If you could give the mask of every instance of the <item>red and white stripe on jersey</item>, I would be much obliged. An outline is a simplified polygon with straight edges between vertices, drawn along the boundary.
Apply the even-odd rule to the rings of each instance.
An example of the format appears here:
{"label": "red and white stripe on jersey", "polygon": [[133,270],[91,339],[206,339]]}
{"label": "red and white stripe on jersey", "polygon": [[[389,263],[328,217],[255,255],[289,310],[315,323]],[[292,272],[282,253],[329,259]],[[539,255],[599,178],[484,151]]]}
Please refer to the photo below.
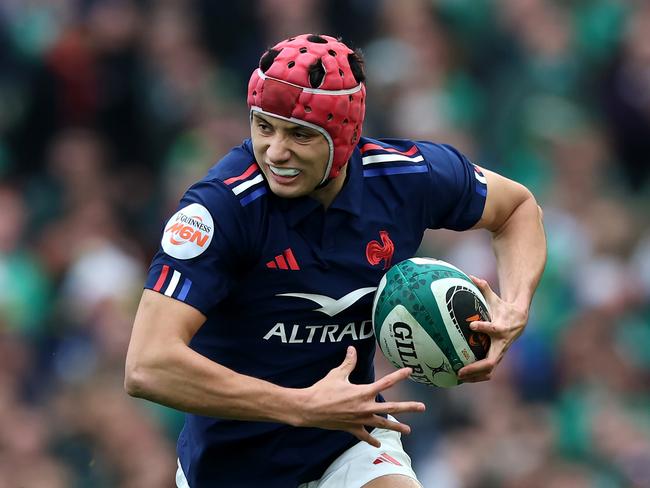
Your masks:
{"label": "red and white stripe on jersey", "polygon": [[[391,147],[385,147],[372,143],[366,143],[361,148],[362,158],[362,162],[364,166],[373,164],[395,162],[405,162],[416,163],[424,160],[423,156],[419,154],[418,148],[414,145],[408,151],[401,151]],[[365,154],[371,152],[374,154]]]}
{"label": "red and white stripe on jersey", "polygon": [[[169,265],[163,265],[157,280],[153,288],[154,291],[162,293],[167,296],[176,298],[179,300],[184,301],[192,285],[192,281],[188,278],[184,278],[180,272],[169,267]],[[179,283],[181,283],[181,278],[183,278],[182,284],[179,288]]]}
{"label": "red and white stripe on jersey", "polygon": [[239,197],[242,207],[266,193],[266,188],[264,184],[264,177],[257,163],[253,162],[242,174],[224,180],[224,184],[229,187],[234,194]]}
{"label": "red and white stripe on jersey", "polygon": [[417,147],[414,145],[407,151],[400,151],[394,148],[390,147],[386,147],[373,143],[365,143],[360,149],[362,153],[366,153],[372,151],[380,151],[392,153],[396,153],[401,154],[405,156],[411,156],[417,153],[418,151]]}
{"label": "red and white stripe on jersey", "polygon": [[363,176],[367,177],[386,176],[419,173],[427,172],[427,166],[423,163],[424,159],[415,143],[410,149],[404,151],[391,147],[387,147],[374,143],[365,143],[360,149],[362,154]]}
{"label": "red and white stripe on jersey", "polygon": [[235,195],[239,195],[248,189],[263,182],[263,176],[258,165],[254,162],[240,175],[226,179],[224,182],[231,190]]}

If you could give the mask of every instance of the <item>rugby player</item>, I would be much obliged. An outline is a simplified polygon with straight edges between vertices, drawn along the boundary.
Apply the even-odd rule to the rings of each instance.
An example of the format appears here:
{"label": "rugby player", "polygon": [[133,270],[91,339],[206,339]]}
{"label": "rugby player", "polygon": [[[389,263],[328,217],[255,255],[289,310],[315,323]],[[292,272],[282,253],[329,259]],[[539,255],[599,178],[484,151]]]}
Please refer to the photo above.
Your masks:
{"label": "rugby player", "polygon": [[307,34],[284,40],[264,53],[248,84],[251,137],[220,159],[204,178],[189,188],[163,229],[160,247],[152,262],[134,324],[126,362],[126,392],[188,413],[178,441],[177,487],[353,488],[404,488],[420,486],[399,438],[411,429],[397,419],[403,412],[424,412],[425,404],[414,401],[384,401],[381,393],[409,376],[409,367],[375,379],[373,364],[375,346],[371,318],[372,295],[389,266],[414,255],[426,229],[487,229],[492,235],[498,269],[500,297],[481,279],[474,280],[491,306],[492,322],[473,322],[472,327],[492,337],[488,357],[460,370],[464,382],[487,381],[510,345],[523,332],[533,294],[545,265],[545,240],[540,210],[532,194],[522,185],[479,167],[451,146],[429,142],[361,137],[367,95],[362,55],[331,36]]}

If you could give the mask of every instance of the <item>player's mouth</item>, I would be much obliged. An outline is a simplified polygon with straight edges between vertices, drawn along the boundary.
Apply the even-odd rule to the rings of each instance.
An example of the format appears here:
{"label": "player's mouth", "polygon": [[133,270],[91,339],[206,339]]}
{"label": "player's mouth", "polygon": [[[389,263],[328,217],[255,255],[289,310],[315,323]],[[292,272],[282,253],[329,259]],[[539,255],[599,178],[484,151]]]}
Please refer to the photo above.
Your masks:
{"label": "player's mouth", "polygon": [[275,180],[281,183],[287,183],[291,181],[297,177],[301,172],[301,170],[293,168],[288,168],[275,166],[267,163],[270,171],[273,175]]}

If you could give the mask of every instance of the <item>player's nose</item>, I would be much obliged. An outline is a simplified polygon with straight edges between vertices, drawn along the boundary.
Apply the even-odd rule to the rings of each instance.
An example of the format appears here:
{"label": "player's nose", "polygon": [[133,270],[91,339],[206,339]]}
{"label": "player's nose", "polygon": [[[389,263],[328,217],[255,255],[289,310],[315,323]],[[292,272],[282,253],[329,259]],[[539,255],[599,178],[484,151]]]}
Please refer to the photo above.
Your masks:
{"label": "player's nose", "polygon": [[290,157],[290,152],[285,138],[279,135],[274,136],[276,137],[272,137],[266,152],[270,163],[279,163],[288,161]]}

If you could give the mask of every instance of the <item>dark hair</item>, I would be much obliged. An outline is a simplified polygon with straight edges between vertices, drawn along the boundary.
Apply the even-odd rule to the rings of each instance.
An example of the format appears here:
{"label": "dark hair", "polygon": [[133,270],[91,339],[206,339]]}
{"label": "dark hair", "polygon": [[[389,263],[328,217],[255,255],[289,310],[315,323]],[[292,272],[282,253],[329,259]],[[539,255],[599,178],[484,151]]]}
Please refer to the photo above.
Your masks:
{"label": "dark hair", "polygon": [[325,44],[329,42],[324,38],[319,35],[317,35],[311,34],[307,39],[309,42]]}
{"label": "dark hair", "polygon": [[308,69],[310,85],[314,88],[318,88],[322,84],[325,74],[325,69],[323,65],[322,60],[320,58],[310,65]]}
{"label": "dark hair", "polygon": [[266,72],[270,68],[273,63],[275,59],[279,54],[281,50],[273,49],[268,49],[263,55],[260,60],[259,66],[262,72]]}
{"label": "dark hair", "polygon": [[348,62],[354,77],[357,82],[360,83],[364,82],[366,78],[365,71],[365,63],[361,52],[358,48],[348,55]]}

